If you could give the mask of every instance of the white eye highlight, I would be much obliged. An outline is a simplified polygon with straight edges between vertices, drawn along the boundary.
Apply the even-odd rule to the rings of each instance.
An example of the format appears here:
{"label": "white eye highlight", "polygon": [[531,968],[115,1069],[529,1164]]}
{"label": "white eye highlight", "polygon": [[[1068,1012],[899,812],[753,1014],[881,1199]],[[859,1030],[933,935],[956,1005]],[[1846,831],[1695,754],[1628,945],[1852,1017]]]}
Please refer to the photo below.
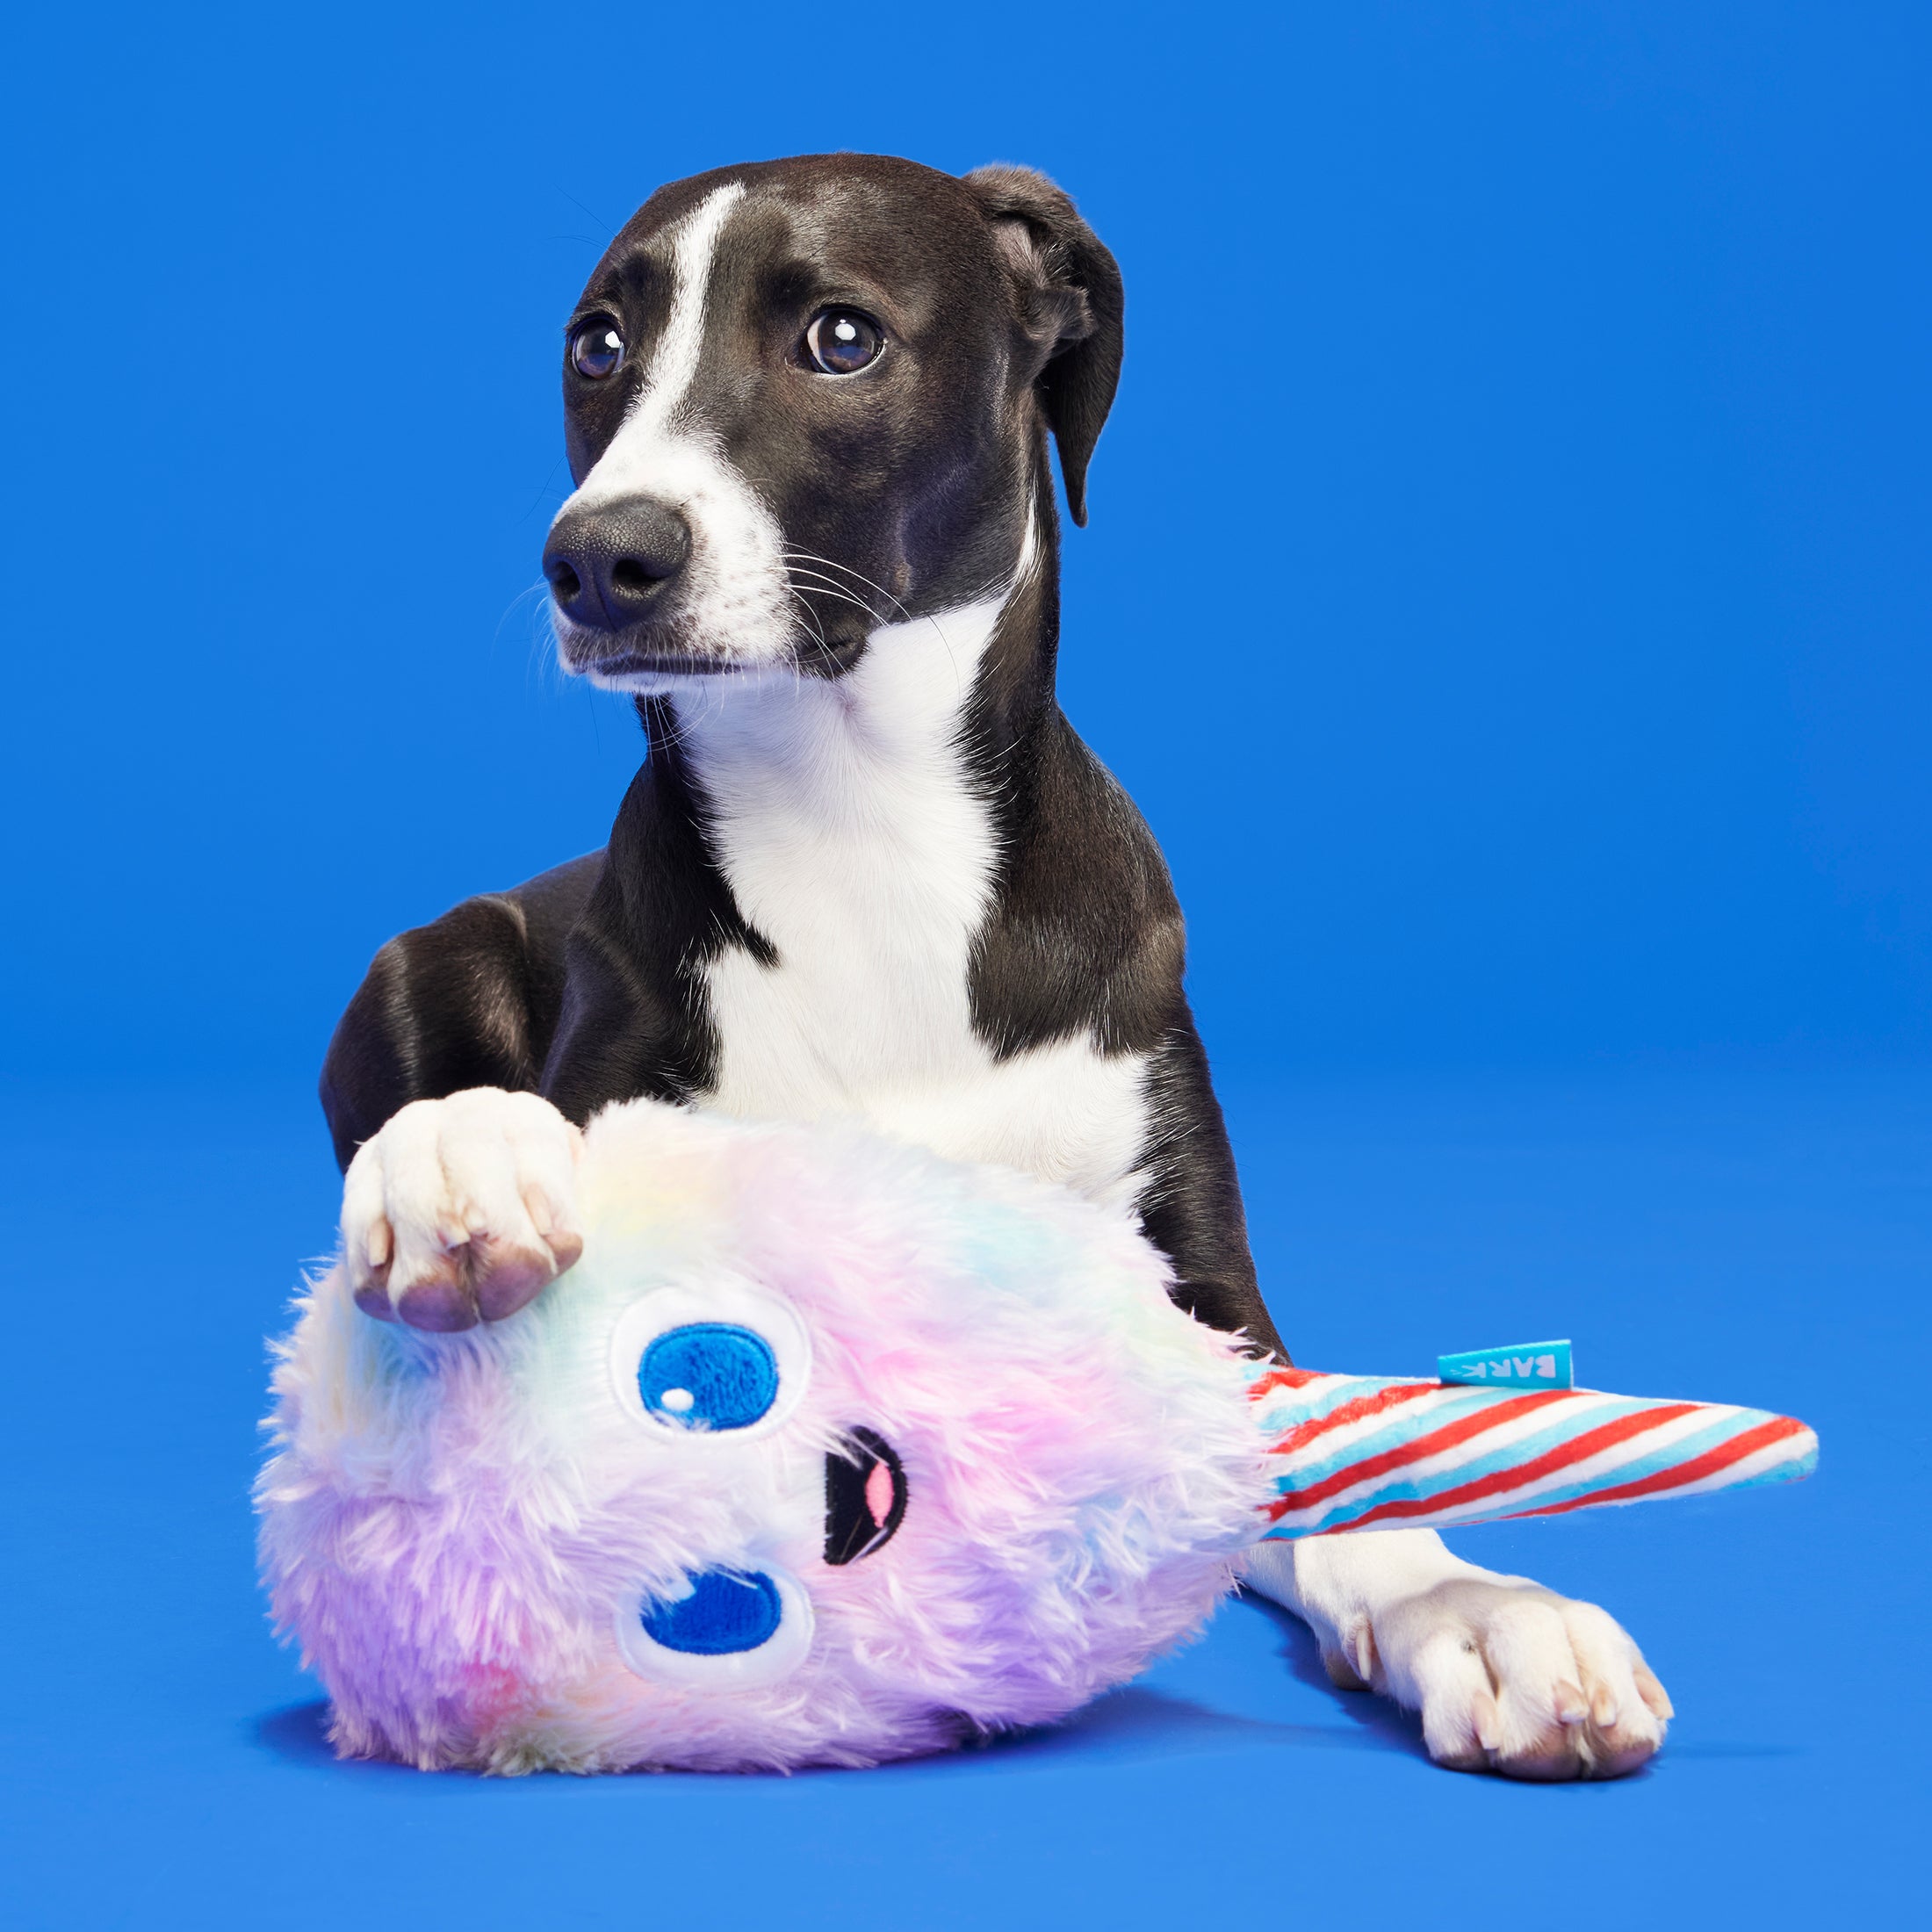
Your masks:
{"label": "white eye highlight", "polygon": [[596,316],[579,326],[572,335],[569,350],[571,364],[580,375],[592,380],[602,380],[610,375],[622,362],[624,350],[624,337],[616,321],[609,316]]}
{"label": "white eye highlight", "polygon": [[804,340],[804,359],[820,373],[838,377],[854,375],[879,358],[886,343],[882,327],[862,311],[847,306],[833,306],[819,312],[808,326]]}

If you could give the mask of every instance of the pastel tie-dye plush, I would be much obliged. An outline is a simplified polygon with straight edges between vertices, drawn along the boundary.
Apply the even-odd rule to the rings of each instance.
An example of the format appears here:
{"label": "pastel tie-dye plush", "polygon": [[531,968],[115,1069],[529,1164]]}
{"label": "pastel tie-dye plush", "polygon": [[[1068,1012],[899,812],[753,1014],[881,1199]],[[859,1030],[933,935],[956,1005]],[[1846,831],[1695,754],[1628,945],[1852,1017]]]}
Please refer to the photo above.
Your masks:
{"label": "pastel tie-dye plush", "polygon": [[863,1764],[1065,1714],[1197,1627],[1225,1590],[1267,1487],[1245,1393],[1253,1364],[1169,1302],[1166,1270],[1128,1217],[1010,1171],[960,1167],[853,1129],[752,1125],[639,1101],[605,1112],[589,1128],[579,1181],[586,1245],[579,1264],[515,1318],[452,1335],[422,1334],[359,1314],[337,1267],[313,1283],[276,1369],[275,1453],[259,1483],[263,1562],[276,1614],[325,1681],[342,1751],[499,1770]]}
{"label": "pastel tie-dye plush", "polygon": [[274,1453],[258,1484],[263,1560],[276,1615],[325,1680],[342,1751],[500,1771],[865,1764],[1063,1715],[1199,1627],[1258,1539],[1549,1511],[1806,1474],[1816,1440],[1790,1419],[1691,1403],[1320,1374],[1256,1362],[1172,1306],[1168,1270],[1128,1216],[1015,1173],[953,1164],[853,1128],[748,1124],[638,1101],[604,1113],[589,1128],[580,1176],[583,1258],[526,1310],[504,1322],[445,1336],[371,1321],[354,1308],[339,1267],[314,1281],[275,1371]]}

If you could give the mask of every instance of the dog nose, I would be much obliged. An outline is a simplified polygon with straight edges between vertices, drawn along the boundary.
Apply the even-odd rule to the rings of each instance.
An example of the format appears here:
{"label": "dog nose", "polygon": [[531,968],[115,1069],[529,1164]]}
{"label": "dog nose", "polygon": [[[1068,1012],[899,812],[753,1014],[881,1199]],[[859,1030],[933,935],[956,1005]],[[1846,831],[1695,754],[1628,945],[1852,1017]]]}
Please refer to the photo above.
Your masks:
{"label": "dog nose", "polygon": [[566,509],[551,527],[542,566],[558,606],[573,623],[591,628],[615,631],[648,617],[686,560],[690,546],[689,525],[672,505],[639,496]]}

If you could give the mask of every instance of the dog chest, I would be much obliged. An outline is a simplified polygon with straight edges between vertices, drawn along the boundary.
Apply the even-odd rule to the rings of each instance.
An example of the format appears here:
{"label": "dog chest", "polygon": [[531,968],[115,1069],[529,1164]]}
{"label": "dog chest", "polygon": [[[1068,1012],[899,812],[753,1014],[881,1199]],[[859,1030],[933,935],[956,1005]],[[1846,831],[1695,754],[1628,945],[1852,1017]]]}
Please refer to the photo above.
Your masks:
{"label": "dog chest", "polygon": [[970,783],[958,746],[958,717],[996,609],[986,607],[876,633],[864,662],[837,686],[786,684],[740,694],[687,728],[710,803],[712,846],[740,912],[776,953],[770,963],[734,945],[708,962],[704,977],[719,1049],[713,1106],[739,1116],[800,1119],[857,1116],[952,1157],[1017,1166],[1095,1196],[1133,1195],[1146,1137],[1145,1062],[1139,1055],[1103,1055],[1078,1035],[998,1060],[973,1026],[969,981],[974,940],[991,905],[998,853],[991,811]]}
{"label": "dog chest", "polygon": [[825,958],[791,960],[781,944],[779,963],[768,967],[737,948],[713,963],[707,977],[719,1047],[717,1085],[709,1104],[739,1117],[807,1120],[854,1117],[951,1158],[1018,1167],[1100,1200],[1130,1200],[1140,1193],[1147,1132],[1144,1056],[1102,1055],[1085,1039],[1071,1037],[998,1061],[971,1028],[966,1008],[964,959],[956,960],[950,984],[939,982],[934,960],[893,983],[888,962],[842,955],[849,971],[841,977]]}

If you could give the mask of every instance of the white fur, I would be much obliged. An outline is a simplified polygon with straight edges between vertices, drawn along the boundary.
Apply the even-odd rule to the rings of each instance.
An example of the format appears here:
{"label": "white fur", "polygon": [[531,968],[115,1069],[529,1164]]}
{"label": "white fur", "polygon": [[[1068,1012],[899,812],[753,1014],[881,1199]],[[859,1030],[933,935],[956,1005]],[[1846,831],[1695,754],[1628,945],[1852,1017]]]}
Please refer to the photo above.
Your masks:
{"label": "white fur", "polygon": [[1626,1633],[1598,1606],[1564,1598],[1527,1579],[1489,1571],[1453,1555],[1432,1530],[1397,1530],[1263,1545],[1249,1558],[1244,1581],[1301,1617],[1316,1633],[1330,1678],[1344,1689],[1372,1688],[1419,1713],[1431,1756],[1455,1769],[1492,1769],[1533,1778],[1619,1775],[1656,1751],[1672,1711],[1669,1698]]}
{"label": "white fur", "polygon": [[721,1051],[714,1107],[736,1116],[791,1119],[853,1116],[952,1157],[1020,1168],[1099,1200],[1131,1200],[1147,1133],[1143,1056],[1099,1054],[1091,1039],[1075,1035],[998,1062],[971,1025],[969,978],[972,942],[988,908],[998,856],[990,810],[970,783],[959,744],[961,712],[1001,606],[993,601],[876,631],[860,664],[841,681],[760,681],[680,700],[680,731],[714,806],[715,847],[739,907],[778,952],[775,966],[735,946],[708,966],[707,983]]}
{"label": "white fur", "polygon": [[408,1103],[358,1150],[346,1174],[342,1215],[344,1256],[353,1287],[368,1291],[385,1272],[392,1305],[411,1287],[449,1277],[453,1252],[476,1242],[487,1250],[486,1264],[532,1270],[532,1285],[556,1271],[559,1255],[573,1252],[576,1225],[574,1173],[580,1135],[549,1102],[534,1094],[477,1088],[443,1099]]}
{"label": "white fur", "polygon": [[[619,430],[566,507],[589,507],[641,494],[674,507],[685,516],[692,537],[678,620],[678,649],[752,669],[788,662],[794,609],[783,563],[783,540],[776,521],[688,405],[700,361],[711,271],[720,235],[745,189],[734,182],[715,191],[673,231],[674,292],[670,318],[652,357],[650,371]],[[591,681],[605,688],[637,693],[665,689],[667,681],[655,674],[609,674],[591,669]],[[568,664],[577,628],[551,605],[562,654]]]}

